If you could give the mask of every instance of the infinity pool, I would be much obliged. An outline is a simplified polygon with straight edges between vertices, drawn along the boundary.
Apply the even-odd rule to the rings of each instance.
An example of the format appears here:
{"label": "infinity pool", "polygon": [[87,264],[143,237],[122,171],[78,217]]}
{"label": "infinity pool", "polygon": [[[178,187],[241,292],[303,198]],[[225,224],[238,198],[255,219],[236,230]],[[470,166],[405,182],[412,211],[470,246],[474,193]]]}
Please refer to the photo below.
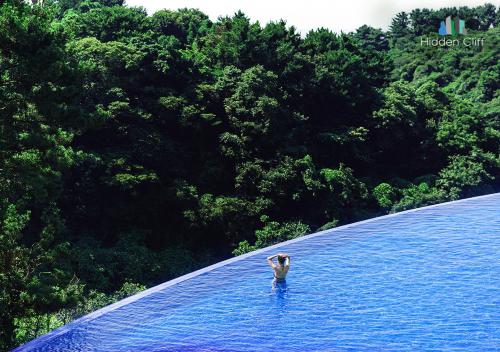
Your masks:
{"label": "infinity pool", "polygon": [[[220,352],[266,351],[427,351],[432,350],[455,351],[500,351],[500,193],[419,209],[348,225],[308,236],[225,261],[158,286],[84,317],[16,349],[20,351],[214,351]],[[271,291],[272,273],[266,263],[265,256],[284,250],[292,256],[286,291]]]}

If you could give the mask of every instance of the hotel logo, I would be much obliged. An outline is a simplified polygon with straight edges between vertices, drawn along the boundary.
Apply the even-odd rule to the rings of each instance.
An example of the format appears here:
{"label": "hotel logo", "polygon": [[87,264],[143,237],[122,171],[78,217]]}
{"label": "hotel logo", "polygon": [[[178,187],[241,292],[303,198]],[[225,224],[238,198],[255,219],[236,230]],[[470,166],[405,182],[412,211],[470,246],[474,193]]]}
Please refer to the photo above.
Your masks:
{"label": "hotel logo", "polygon": [[457,16],[452,19],[451,16],[448,16],[445,21],[441,21],[439,30],[438,31],[439,34],[444,36],[445,35],[453,35],[461,34],[466,35],[467,31],[465,27],[465,21],[460,19]]}

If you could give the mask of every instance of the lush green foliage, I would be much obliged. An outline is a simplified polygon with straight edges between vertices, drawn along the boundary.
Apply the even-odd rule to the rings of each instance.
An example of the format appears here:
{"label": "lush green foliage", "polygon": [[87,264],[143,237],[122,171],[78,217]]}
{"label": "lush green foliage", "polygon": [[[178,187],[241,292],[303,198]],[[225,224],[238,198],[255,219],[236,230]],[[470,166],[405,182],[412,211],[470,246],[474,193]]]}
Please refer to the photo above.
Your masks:
{"label": "lush green foliage", "polygon": [[[493,5],[435,11],[424,9],[396,15],[389,33],[363,25],[354,33],[338,35],[321,28],[301,36],[284,22],[252,23],[242,12],[213,22],[198,10],[160,11],[148,17],[144,9],[123,6],[122,0],[51,0],[39,6],[12,0],[0,2],[0,350],[5,350],[120,298],[234,254],[240,254],[309,233],[377,215],[499,190],[500,167],[499,12]],[[440,20],[455,14],[466,20],[469,35],[485,38],[483,47],[438,48],[419,45],[421,37],[436,37]]]}

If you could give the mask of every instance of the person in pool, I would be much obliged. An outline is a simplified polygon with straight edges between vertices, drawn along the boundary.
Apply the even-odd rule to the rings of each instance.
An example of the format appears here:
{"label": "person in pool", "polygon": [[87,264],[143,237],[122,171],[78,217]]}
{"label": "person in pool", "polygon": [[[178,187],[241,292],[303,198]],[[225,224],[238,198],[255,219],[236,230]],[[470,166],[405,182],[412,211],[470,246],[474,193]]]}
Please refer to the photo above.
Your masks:
{"label": "person in pool", "polygon": [[[285,253],[278,253],[278,254],[267,257],[267,261],[269,265],[273,268],[274,273],[274,278],[272,284],[274,289],[277,285],[281,286],[286,285],[286,276],[289,270],[290,266],[290,256]],[[276,265],[273,261],[274,258],[277,258],[278,264]]]}

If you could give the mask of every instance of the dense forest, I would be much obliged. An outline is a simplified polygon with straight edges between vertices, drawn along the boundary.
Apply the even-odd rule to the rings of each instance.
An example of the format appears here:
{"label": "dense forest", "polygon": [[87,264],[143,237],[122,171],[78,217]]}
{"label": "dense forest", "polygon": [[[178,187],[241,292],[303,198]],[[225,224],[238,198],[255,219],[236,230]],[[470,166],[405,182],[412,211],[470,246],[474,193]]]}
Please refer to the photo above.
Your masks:
{"label": "dense forest", "polygon": [[[283,21],[264,24],[253,22],[241,12],[213,21],[197,9],[164,10],[148,15],[145,9],[125,6],[121,0],[52,0],[31,4],[13,0],[0,0],[0,350],[7,350],[93,310],[148,287],[223,259],[305,234],[388,213],[456,199],[500,191],[500,100],[499,9],[490,4],[474,8],[419,9],[396,15],[388,32],[365,25],[351,33],[335,33],[323,28],[301,34]],[[484,45],[443,47],[421,45],[421,37],[438,38],[439,24],[450,14],[465,20],[469,37],[484,37]]]}

